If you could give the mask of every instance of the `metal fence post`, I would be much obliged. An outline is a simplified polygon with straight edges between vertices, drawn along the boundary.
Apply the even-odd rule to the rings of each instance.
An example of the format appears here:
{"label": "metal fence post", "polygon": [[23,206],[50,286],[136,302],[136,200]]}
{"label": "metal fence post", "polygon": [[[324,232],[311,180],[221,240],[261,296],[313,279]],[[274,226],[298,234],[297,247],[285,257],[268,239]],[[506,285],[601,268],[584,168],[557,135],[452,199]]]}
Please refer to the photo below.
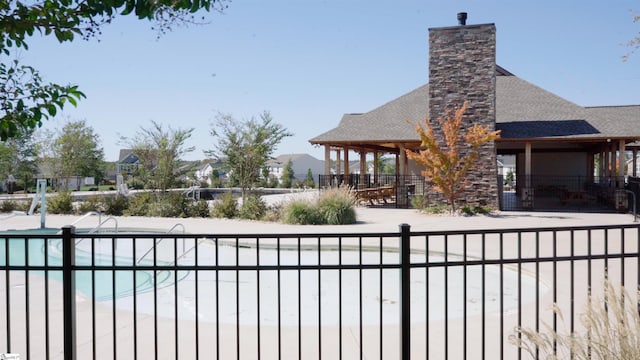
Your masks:
{"label": "metal fence post", "polygon": [[75,227],[70,225],[62,228],[62,237],[63,257],[62,261],[63,269],[63,321],[64,343],[64,358],[67,360],[76,360],[76,321],[75,282],[74,270],[75,260]]}
{"label": "metal fence post", "polygon": [[401,286],[400,291],[400,360],[410,360],[411,328],[410,295],[410,224],[400,224],[400,282]]}

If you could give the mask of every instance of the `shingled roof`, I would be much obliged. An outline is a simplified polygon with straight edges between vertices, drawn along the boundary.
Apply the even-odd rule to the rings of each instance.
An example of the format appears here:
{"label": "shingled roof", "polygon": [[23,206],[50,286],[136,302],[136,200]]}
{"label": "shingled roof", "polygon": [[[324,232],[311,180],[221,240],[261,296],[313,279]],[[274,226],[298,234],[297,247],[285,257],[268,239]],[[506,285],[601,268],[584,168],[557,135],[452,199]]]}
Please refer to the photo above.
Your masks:
{"label": "shingled roof", "polygon": [[[610,138],[640,138],[640,105],[626,106],[583,107],[528,82],[497,66],[496,87],[496,128],[502,130],[500,141],[528,139],[574,139],[578,140]],[[420,140],[415,130],[415,122],[427,118],[429,103],[429,85],[426,84],[364,114],[345,114],[337,127],[310,140],[311,144],[370,143],[368,144],[404,142],[416,142]]]}

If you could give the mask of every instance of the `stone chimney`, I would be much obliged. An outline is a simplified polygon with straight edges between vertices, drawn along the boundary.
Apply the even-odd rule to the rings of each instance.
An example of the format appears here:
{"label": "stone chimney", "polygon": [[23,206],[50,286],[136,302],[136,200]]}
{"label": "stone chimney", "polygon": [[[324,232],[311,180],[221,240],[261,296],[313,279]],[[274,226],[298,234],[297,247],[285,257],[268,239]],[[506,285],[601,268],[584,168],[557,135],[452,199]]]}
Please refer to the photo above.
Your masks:
{"label": "stone chimney", "polygon": [[[463,119],[463,127],[468,127],[475,123],[488,126],[491,130],[495,130],[496,38],[495,24],[466,25],[466,13],[460,13],[458,16],[459,26],[429,29],[429,118],[433,124],[449,110],[453,111],[461,106],[465,100],[469,104]],[[478,167],[471,170],[469,174],[470,185],[461,199],[465,199],[470,205],[480,205],[498,208],[497,169],[495,143],[485,144],[481,151]]]}

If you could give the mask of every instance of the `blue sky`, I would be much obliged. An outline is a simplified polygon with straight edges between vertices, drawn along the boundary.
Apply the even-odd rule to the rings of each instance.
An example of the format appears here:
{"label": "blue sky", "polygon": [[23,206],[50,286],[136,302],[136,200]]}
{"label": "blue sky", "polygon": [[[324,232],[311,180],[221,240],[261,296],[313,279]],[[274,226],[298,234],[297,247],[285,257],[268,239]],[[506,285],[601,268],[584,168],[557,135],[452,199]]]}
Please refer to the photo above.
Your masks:
{"label": "blue sky", "polygon": [[45,128],[59,128],[68,120],[85,119],[100,136],[107,160],[117,160],[119,135],[132,135],[142,126],[148,126],[151,120],[177,128],[196,128],[189,144],[197,148],[187,159],[203,159],[203,150],[212,149],[215,143],[209,132],[217,112],[228,113],[239,119],[246,119],[269,110],[275,120],[294,134],[279,146],[277,153],[308,153],[322,160],[324,149],[310,146],[309,139],[336,126],[344,113],[366,112],[428,82],[428,28],[457,25],[456,14],[461,11],[469,12],[468,24],[495,23],[497,28],[497,63],[522,78],[583,106],[640,104],[640,51],[624,63],[621,57],[630,50],[625,44],[640,32],[640,23],[632,23],[633,11],[640,12],[640,3],[635,1],[601,0],[566,1],[430,0],[413,1],[343,0],[234,0],[224,14],[207,14],[208,24],[176,29],[158,39],[150,22],[118,17],[97,39],[60,44],[52,38],[30,40],[30,50],[19,53],[22,61],[37,67],[47,81],[76,84],[88,95],[77,107],[66,110],[55,119],[44,124]]}

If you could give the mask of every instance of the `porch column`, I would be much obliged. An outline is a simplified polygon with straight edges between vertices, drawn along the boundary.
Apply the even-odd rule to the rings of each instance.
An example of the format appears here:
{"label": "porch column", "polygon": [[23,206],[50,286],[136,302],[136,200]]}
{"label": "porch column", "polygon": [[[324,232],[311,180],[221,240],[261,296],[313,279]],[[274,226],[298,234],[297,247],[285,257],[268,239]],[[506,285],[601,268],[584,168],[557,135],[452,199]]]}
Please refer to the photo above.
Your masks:
{"label": "porch column", "polygon": [[407,171],[406,167],[407,159],[406,153],[404,145],[400,145],[400,155],[399,174],[403,176],[407,175]]}
{"label": "porch column", "polygon": [[610,149],[611,145],[609,143],[605,148],[603,154],[604,155],[603,159],[604,171],[604,175],[607,179],[607,181],[609,180],[611,175],[610,172],[610,153],[611,153]]}
{"label": "porch column", "polygon": [[532,147],[531,143],[527,142],[525,145],[525,180],[526,188],[531,188],[531,157]]}
{"label": "porch column", "polygon": [[341,151],[340,149],[336,149],[336,160],[335,173],[338,178],[341,173]]}
{"label": "porch column", "polygon": [[349,148],[345,146],[344,149],[344,184],[349,185],[350,185],[349,176]]}
{"label": "porch column", "polygon": [[618,173],[618,165],[620,165],[616,162],[619,160],[617,150],[618,152],[617,145],[615,142],[611,142],[611,175],[614,179],[614,188],[617,189],[618,187],[617,175]]}
{"label": "porch column", "polygon": [[598,169],[599,182],[601,183],[603,178],[606,176],[606,171],[605,162],[606,152],[604,148],[601,148],[600,152],[599,153],[599,171]]}
{"label": "porch column", "polygon": [[622,140],[619,140],[618,151],[618,160],[619,158],[618,165],[619,168],[618,173],[618,187],[620,188],[624,188],[624,177],[626,174],[626,145],[625,140],[620,139]]}
{"label": "porch column", "polygon": [[366,154],[367,154],[365,150],[362,150],[359,152],[360,156],[360,178],[359,187],[369,187],[367,186],[366,185],[366,176],[367,172],[366,159]]}
{"label": "porch column", "polygon": [[325,145],[325,155],[324,153],[325,161],[324,159],[325,163],[324,175],[326,176],[331,174],[331,146],[329,145]]}
{"label": "porch column", "polygon": [[379,169],[379,161],[380,153],[377,151],[374,152],[373,172],[373,176],[374,176],[373,181],[376,185],[377,184],[379,183],[378,179]]}
{"label": "porch column", "polygon": [[632,151],[633,155],[632,164],[632,176],[635,177],[637,176],[637,149],[634,148]]}

